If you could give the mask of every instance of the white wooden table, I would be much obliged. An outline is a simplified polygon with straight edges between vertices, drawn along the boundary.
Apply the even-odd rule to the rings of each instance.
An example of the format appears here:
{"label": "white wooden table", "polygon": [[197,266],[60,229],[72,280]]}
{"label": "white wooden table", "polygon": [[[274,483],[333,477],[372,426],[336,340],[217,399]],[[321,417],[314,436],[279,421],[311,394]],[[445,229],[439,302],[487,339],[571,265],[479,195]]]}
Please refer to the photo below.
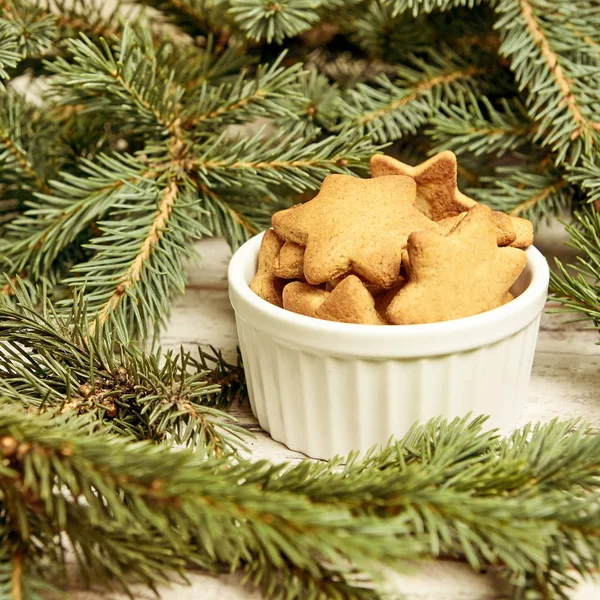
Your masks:
{"label": "white wooden table", "polygon": [[[528,402],[519,423],[559,418],[583,417],[596,427],[600,427],[600,352],[595,343],[598,338],[596,331],[585,328],[585,324],[564,324],[565,315],[544,315],[536,351]],[[181,346],[192,350],[198,345],[211,344],[222,349],[228,358],[234,359],[237,342],[233,313],[228,300],[226,274],[229,251],[223,240],[211,239],[198,244],[206,266],[189,266],[189,285],[185,294],[176,305],[170,325],[162,338],[164,349]],[[393,583],[400,596],[410,600],[497,600],[510,598],[508,589],[492,575],[475,574],[465,565],[456,562],[432,561],[413,564],[408,573],[393,576]],[[235,575],[216,579],[200,573],[189,573],[190,585],[174,583],[171,587],[160,587],[161,597],[166,600],[260,600],[260,594],[243,589]],[[247,405],[233,409],[233,414],[256,436],[249,444],[255,457],[276,461],[299,461],[303,456],[272,440],[260,430]],[[539,233],[535,244],[550,260],[555,254],[569,261],[574,256],[562,246],[564,234],[559,225]],[[101,591],[87,591],[74,589],[72,597],[77,600],[126,599],[125,595]],[[600,596],[600,579],[596,584],[586,581],[572,596],[573,600],[597,600]],[[134,588],[137,599],[156,598],[153,594],[143,588]]]}

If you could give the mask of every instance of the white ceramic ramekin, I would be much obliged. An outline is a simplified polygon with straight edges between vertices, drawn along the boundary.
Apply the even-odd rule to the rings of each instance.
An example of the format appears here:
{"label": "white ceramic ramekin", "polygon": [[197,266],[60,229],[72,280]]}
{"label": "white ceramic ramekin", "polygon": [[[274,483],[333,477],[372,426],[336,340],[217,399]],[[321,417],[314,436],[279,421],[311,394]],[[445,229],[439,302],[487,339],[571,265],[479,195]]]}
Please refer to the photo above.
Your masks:
{"label": "white ceramic ramekin", "polygon": [[517,298],[506,305],[479,315],[451,321],[423,325],[379,326],[338,323],[302,316],[271,305],[252,292],[248,286],[256,270],[262,234],[247,241],[232,257],[228,271],[230,301],[235,311],[238,335],[248,384],[251,407],[261,426],[276,440],[311,457],[325,459],[354,450],[364,452],[372,446],[386,443],[391,436],[401,437],[415,421],[425,421],[434,416],[456,417],[469,413],[490,415],[489,425],[506,432],[515,424],[526,399],[540,319],[546,299],[550,271],[545,259],[534,246],[527,250],[527,266],[511,291]]}

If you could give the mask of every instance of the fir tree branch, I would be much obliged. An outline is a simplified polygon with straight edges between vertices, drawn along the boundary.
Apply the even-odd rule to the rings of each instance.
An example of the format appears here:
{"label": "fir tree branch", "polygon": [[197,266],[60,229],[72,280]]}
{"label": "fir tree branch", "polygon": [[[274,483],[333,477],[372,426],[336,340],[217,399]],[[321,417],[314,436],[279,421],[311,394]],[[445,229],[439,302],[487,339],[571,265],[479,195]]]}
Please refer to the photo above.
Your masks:
{"label": "fir tree branch", "polygon": [[294,37],[311,29],[320,19],[319,8],[327,3],[323,0],[238,0],[230,3],[229,13],[233,14],[238,27],[248,38],[258,42],[264,38],[270,44],[273,40],[280,45],[285,38]]}
{"label": "fir tree branch", "polygon": [[21,286],[14,288],[16,307],[0,305],[0,387],[3,395],[37,412],[62,413],[90,413],[110,430],[140,439],[163,440],[168,433],[178,443],[200,447],[221,455],[241,445],[242,431],[232,418],[216,408],[226,406],[246,393],[241,367],[228,364],[217,351],[209,354],[200,351],[197,360],[188,353],[168,353],[163,356],[142,354],[128,339],[124,323],[114,318],[110,329],[97,325],[93,337],[88,333],[89,322],[80,300],[68,316],[58,315],[42,295],[43,314],[39,315],[34,312],[31,299]]}
{"label": "fir tree branch", "polygon": [[581,253],[577,258],[575,263],[566,266],[556,259],[557,272],[551,272],[550,288],[553,293],[552,299],[561,305],[560,311],[574,314],[573,321],[591,320],[595,328],[600,331],[600,215],[593,206],[587,206],[574,213],[574,223],[565,225],[569,235],[568,246],[575,249]]}
{"label": "fir tree branch", "polygon": [[316,189],[328,172],[351,173],[351,169],[364,168],[366,158],[377,151],[377,147],[365,137],[359,137],[349,130],[307,145],[304,139],[292,136],[281,130],[266,140],[262,131],[251,137],[243,138],[232,143],[221,140],[194,148],[195,158],[186,163],[187,170],[195,173],[206,186],[213,188],[221,186],[266,190],[266,186],[284,186],[298,192],[308,189]]}
{"label": "fir tree branch", "polygon": [[186,279],[181,257],[196,258],[191,242],[200,238],[208,232],[202,223],[203,211],[191,181],[181,178],[174,172],[165,171],[156,175],[142,196],[138,189],[120,205],[113,208],[103,221],[98,222],[101,234],[86,246],[95,254],[90,260],[73,267],[74,275],[67,280],[68,284],[85,293],[91,322],[98,318],[102,324],[119,314],[123,315],[130,328],[144,338],[157,333],[167,318],[173,296],[184,291]]}
{"label": "fir tree branch", "polygon": [[175,177],[171,177],[161,194],[156,214],[140,247],[138,252],[133,259],[119,282],[116,289],[98,312],[98,322],[103,325],[109,316],[116,310],[119,304],[130,288],[139,283],[143,269],[158,245],[171,215],[180,188]]}
{"label": "fir tree branch", "polygon": [[552,216],[558,215],[572,204],[574,190],[560,172],[547,171],[540,173],[531,173],[524,171],[515,171],[514,167],[499,167],[496,169],[497,177],[484,179],[494,184],[493,187],[469,190],[469,193],[496,210],[501,210],[512,215],[530,219],[536,224],[543,220],[550,220]]}
{"label": "fir tree branch", "polygon": [[[501,0],[496,7],[498,18],[496,26],[504,37],[500,51],[502,55],[508,57],[520,88],[528,90],[529,100],[528,107],[532,118],[540,123],[536,137],[557,152],[556,163],[568,160],[576,164],[583,154],[588,154],[598,145],[600,125],[600,113],[596,110],[597,82],[595,78],[595,68],[578,59],[576,51],[584,45],[566,25],[577,8],[571,2],[559,2],[556,11],[548,11],[548,3],[543,0]],[[556,49],[568,47],[570,41],[572,51],[569,55]]]}
{"label": "fir tree branch", "polygon": [[327,77],[315,69],[311,69],[306,77],[301,78],[299,84],[299,97],[292,100],[293,104],[290,108],[293,117],[285,115],[276,119],[275,124],[280,128],[287,128],[292,136],[299,136],[309,140],[314,140],[323,132],[334,132],[338,115],[340,98],[340,91],[337,85],[330,83]]}
{"label": "fir tree branch", "polygon": [[55,17],[36,5],[22,0],[17,0],[6,3],[1,8],[0,30],[17,40],[17,52],[23,57],[31,57],[42,56],[47,52],[54,41],[56,34]]}
{"label": "fir tree branch", "polygon": [[69,153],[58,138],[58,129],[54,123],[43,114],[43,108],[32,105],[19,95],[13,92],[6,92],[0,96],[0,181],[14,186],[18,185],[28,191],[48,192],[46,180],[56,172]]}
{"label": "fir tree branch", "polygon": [[379,142],[392,141],[408,133],[415,134],[418,127],[428,119],[444,99],[453,99],[458,92],[469,90],[474,78],[486,72],[485,68],[475,65],[465,65],[454,55],[447,52],[443,55],[431,53],[428,60],[414,58],[414,67],[403,67],[398,69],[399,80],[393,82],[383,75],[376,80],[377,87],[365,84],[358,84],[355,89],[348,90],[342,101],[340,110],[344,125],[354,127],[361,132],[370,134]]}
{"label": "fir tree branch", "polygon": [[570,182],[580,188],[586,195],[588,202],[595,202],[600,200],[600,167],[590,160],[585,160],[577,167],[571,168],[567,173],[567,177]]}
{"label": "fir tree branch", "polygon": [[169,21],[176,23],[179,28],[192,36],[211,34],[215,36],[218,47],[222,48],[228,45],[232,29],[235,23],[227,11],[229,0],[140,0],[140,4],[150,6],[156,9],[166,16]]}
{"label": "fir tree branch", "polygon": [[201,85],[196,93],[190,93],[180,114],[183,128],[207,127],[247,121],[267,113],[273,116],[293,116],[285,106],[297,100],[297,83],[300,78],[301,65],[297,64],[286,69],[280,65],[284,57],[283,53],[272,65],[260,66],[252,77],[243,73],[234,83],[217,86]]}
{"label": "fir tree branch", "polygon": [[62,173],[62,181],[52,181],[54,195],[40,195],[23,215],[14,219],[8,228],[9,235],[2,249],[5,255],[13,259],[16,272],[27,268],[35,279],[39,279],[50,271],[58,255],[95,221],[102,219],[109,209],[137,192],[141,196],[152,189],[154,184],[152,179],[153,171],[148,170],[146,165],[126,155],[109,156],[99,155],[98,164],[85,160],[81,162],[81,175]]}
{"label": "fir tree branch", "polygon": [[[484,564],[497,564],[512,581],[524,580],[542,572],[557,582],[555,592],[564,594],[572,584],[567,569],[573,564],[588,576],[597,563],[600,520],[597,503],[599,466],[598,435],[585,428],[573,430],[575,423],[555,423],[518,433],[504,441],[482,430],[483,420],[434,421],[411,431],[406,438],[359,463],[351,458],[341,471],[339,463],[303,462],[294,466],[195,458],[192,454],[101,436],[89,435],[90,422],[77,419],[32,417],[13,406],[0,406],[0,439],[5,460],[0,470],[0,489],[11,491],[7,514],[21,536],[28,517],[15,518],[26,507],[36,506],[35,516],[78,540],[85,536],[104,553],[110,548],[104,567],[115,574],[131,568],[137,579],[150,583],[152,570],[140,571],[143,564],[153,564],[155,551],[168,549],[172,558],[156,576],[162,577],[180,564],[175,559],[187,557],[205,567],[246,568],[254,585],[265,585],[271,594],[319,588],[318,581],[329,581],[330,593],[352,592],[364,599],[366,582],[355,578],[366,570],[372,571],[374,560],[398,566],[403,558],[444,553],[467,558],[475,569]],[[131,532],[137,551],[136,559],[130,561],[117,534]],[[83,558],[91,570],[99,557],[93,551]],[[87,504],[72,502],[70,498],[86,498]],[[32,482],[25,491],[18,481]],[[298,585],[281,589],[279,582]],[[274,576],[283,568],[283,580]]]}
{"label": "fir tree branch", "polygon": [[436,144],[432,152],[440,152],[444,150],[451,150],[458,154],[472,153],[478,156],[489,154],[500,156],[508,152],[514,151],[530,143],[538,127],[528,119],[526,111],[517,100],[511,104],[504,99],[500,100],[499,107],[495,107],[484,95],[477,100],[473,95],[468,98],[460,96],[455,104],[448,106],[440,106],[440,111],[428,121],[431,128],[428,132]]}
{"label": "fir tree branch", "polygon": [[75,37],[82,33],[94,39],[102,38],[116,41],[122,33],[121,18],[127,20],[126,15],[121,15],[122,4],[120,0],[114,3],[110,11],[102,11],[103,5],[95,0],[46,0],[46,10],[56,13],[56,23],[61,39]]}
{"label": "fir tree branch", "polygon": [[164,75],[161,71],[152,41],[148,35],[125,26],[120,46],[115,54],[104,40],[100,40],[99,47],[83,34],[79,40],[67,40],[67,46],[73,57],[72,62],[60,57],[47,66],[54,75],[51,81],[55,100],[59,106],[68,105],[81,105],[87,110],[111,114],[112,119],[116,116],[113,110],[115,104],[119,105],[119,114],[138,131],[166,134],[176,118],[176,110],[183,90],[172,81],[172,74]]}
{"label": "fir tree branch", "polygon": [[414,18],[421,14],[428,14],[436,10],[441,11],[446,11],[458,7],[465,7],[472,8],[480,4],[482,0],[382,0],[383,4],[391,7],[393,16],[410,11]]}
{"label": "fir tree branch", "polygon": [[16,36],[9,29],[6,25],[6,21],[0,18],[0,91],[5,91],[5,86],[2,80],[8,79],[9,75],[8,70],[13,68],[19,63],[21,56],[18,50],[18,41]]}

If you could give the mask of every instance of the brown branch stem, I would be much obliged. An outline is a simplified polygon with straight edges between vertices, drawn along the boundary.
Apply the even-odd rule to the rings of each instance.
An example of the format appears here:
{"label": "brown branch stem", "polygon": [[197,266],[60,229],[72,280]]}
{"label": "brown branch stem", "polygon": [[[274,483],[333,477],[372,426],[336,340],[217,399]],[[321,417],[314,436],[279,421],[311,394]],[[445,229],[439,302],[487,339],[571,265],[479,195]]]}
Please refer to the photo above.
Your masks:
{"label": "brown branch stem", "polygon": [[[103,325],[110,315],[119,305],[127,290],[140,280],[143,268],[151,256],[154,248],[162,238],[164,229],[172,212],[179,189],[174,176],[164,190],[155,216],[137,254],[128,268],[123,275],[116,289],[98,313],[98,321]],[[93,333],[94,325],[90,328]]]}
{"label": "brown branch stem", "polygon": [[22,551],[18,551],[12,558],[11,592],[12,600],[23,600],[22,578],[23,572],[23,561],[24,557]]}

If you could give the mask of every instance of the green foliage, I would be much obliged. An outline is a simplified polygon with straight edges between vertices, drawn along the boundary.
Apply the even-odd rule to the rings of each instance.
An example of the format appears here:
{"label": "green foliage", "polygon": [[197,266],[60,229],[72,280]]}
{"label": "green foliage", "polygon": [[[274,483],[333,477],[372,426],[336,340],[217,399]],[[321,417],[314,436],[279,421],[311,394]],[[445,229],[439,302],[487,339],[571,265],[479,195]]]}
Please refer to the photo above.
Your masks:
{"label": "green foliage", "polygon": [[498,18],[496,25],[503,37],[500,53],[509,58],[520,89],[526,92],[530,116],[539,124],[535,138],[556,152],[556,164],[565,161],[576,163],[584,156],[599,148],[598,130],[597,123],[600,119],[598,95],[597,61],[600,55],[586,38],[586,33],[592,33],[593,23],[600,18],[599,6],[582,11],[577,2],[566,1],[552,2],[545,0],[500,0],[496,7]]}
{"label": "green foliage", "polygon": [[556,260],[557,272],[552,273],[550,287],[554,295],[554,299],[562,305],[562,311],[575,314],[573,320],[591,321],[596,329],[600,330],[600,216],[594,206],[589,206],[575,213],[575,222],[567,226],[569,237],[568,245],[581,253],[577,258],[575,263],[567,266],[563,265],[560,261]]}
{"label": "green foliage", "polygon": [[483,73],[483,69],[465,63],[457,56],[448,50],[443,53],[429,52],[426,58],[414,57],[410,65],[398,67],[396,71],[396,79],[392,80],[386,75],[382,75],[375,81],[375,85],[361,83],[347,91],[342,99],[340,114],[344,124],[351,126],[381,142],[388,142],[409,134],[415,134],[418,128],[426,122],[441,104],[454,101],[459,93],[471,90],[474,76]]}
{"label": "green foliage", "polygon": [[472,8],[482,2],[482,0],[383,0],[382,3],[387,6],[391,7],[394,15],[410,11],[414,17],[420,14],[427,14],[437,10],[442,11],[446,11],[458,7],[465,7]]}
{"label": "green foliage", "polygon": [[514,167],[498,167],[496,171],[498,178],[494,180],[492,187],[474,190],[470,190],[472,194],[493,208],[504,210],[512,215],[527,218],[537,224],[543,220],[549,221],[553,215],[559,214],[570,207],[573,200],[574,190],[560,174],[551,170],[540,173],[532,173],[525,171],[515,171]]}
{"label": "green foliage", "polygon": [[279,0],[275,2],[271,0],[238,0],[231,3],[230,13],[234,15],[235,21],[248,38],[258,41],[264,39],[269,43],[273,41],[280,43],[286,38],[294,37],[308,30],[320,20],[320,16],[316,9],[327,3],[323,0]]}
{"label": "green foliage", "polygon": [[16,307],[4,303],[0,308],[0,392],[2,396],[37,413],[62,414],[90,414],[107,429],[136,439],[162,441],[168,435],[176,442],[221,454],[237,447],[241,432],[232,419],[216,407],[231,404],[236,397],[243,397],[245,389],[241,367],[227,364],[218,353],[210,354],[200,351],[196,359],[190,353],[144,354],[130,341],[125,321],[116,321],[110,329],[89,321],[83,304],[79,298],[68,316],[61,316],[48,301],[43,301],[41,311],[37,312],[29,294],[22,286],[12,288],[16,298]]}
{"label": "green foliage", "polygon": [[439,113],[428,122],[431,128],[428,132],[435,143],[434,153],[446,150],[451,150],[460,155],[470,153],[476,156],[494,155],[500,156],[519,149],[530,143],[535,132],[535,126],[527,117],[524,107],[517,100],[512,103],[502,98],[497,109],[484,95],[479,102],[473,94],[466,98],[460,95],[455,103],[440,106]]}
{"label": "green foliage", "polygon": [[[38,552],[59,559],[44,574],[46,578],[60,576],[62,540],[69,540],[78,555],[83,572],[90,578],[111,575],[125,586],[136,580],[153,586],[189,563],[211,569],[245,569],[250,582],[272,597],[304,597],[327,590],[327,598],[380,598],[380,593],[365,576],[378,577],[373,560],[399,567],[402,559],[450,553],[467,558],[473,566],[499,565],[520,588],[535,586],[528,577],[543,569],[550,581],[561,581],[551,592],[564,593],[574,584],[554,556],[570,557],[587,575],[597,566],[599,517],[597,507],[587,492],[597,490],[599,436],[573,422],[550,424],[520,431],[504,441],[482,430],[483,420],[446,422],[438,420],[412,430],[405,439],[358,462],[351,456],[345,465],[305,461],[297,465],[203,459],[185,451],[171,452],[168,446],[157,447],[104,434],[96,435],[90,418],[32,416],[9,404],[0,406],[0,438],[5,459],[0,469],[0,485],[7,522],[26,549],[30,545],[28,532],[39,529],[64,534],[38,541]],[[14,482],[29,481],[27,494]]]}
{"label": "green foliage", "polygon": [[[571,568],[586,576],[598,569],[598,435],[571,422],[528,428],[504,440],[482,430],[482,421],[432,422],[363,461],[272,465],[243,459],[243,432],[223,410],[246,393],[241,366],[228,364],[218,353],[144,352],[133,342],[156,337],[185,281],[183,258],[195,258],[194,242],[207,235],[223,235],[233,248],[268,225],[271,214],[317,189],[328,172],[363,174],[369,157],[386,143],[398,157],[414,162],[440,149],[453,149],[473,194],[495,208],[539,222],[580,203],[600,200],[598,163],[600,34],[598,3],[585,0],[379,0],[243,0],[140,0],[107,12],[96,0],[49,0],[43,4],[14,0],[0,5],[0,92],[0,267],[6,274],[0,313],[0,595],[27,598],[62,596],[46,584],[60,582],[68,545],[86,580],[159,585],[190,566],[244,572],[248,582],[274,598],[380,598],[380,564],[400,567],[406,558],[449,556],[467,561],[474,570],[492,566],[514,585],[515,597],[565,598],[575,584]],[[584,254],[572,269],[559,264],[551,285],[562,307],[599,328],[600,220],[591,203],[568,228],[572,245]],[[9,81],[24,73],[47,90],[33,104],[23,97],[24,81]],[[191,448],[172,453],[166,439]]]}

